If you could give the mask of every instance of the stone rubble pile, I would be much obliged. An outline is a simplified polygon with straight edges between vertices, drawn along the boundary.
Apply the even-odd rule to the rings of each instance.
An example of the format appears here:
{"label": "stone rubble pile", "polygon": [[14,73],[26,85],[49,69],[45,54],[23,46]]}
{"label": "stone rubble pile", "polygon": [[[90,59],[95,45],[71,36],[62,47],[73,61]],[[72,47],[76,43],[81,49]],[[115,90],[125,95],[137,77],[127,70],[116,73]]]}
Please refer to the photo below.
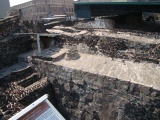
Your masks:
{"label": "stone rubble pile", "polygon": [[5,18],[0,20],[0,39],[1,37],[3,38],[7,36],[11,36],[15,33],[44,33],[45,31],[44,22],[40,21],[42,22],[36,21],[24,21],[20,18],[22,18],[22,14],[21,10],[17,11],[19,10],[12,10],[8,12],[8,16]]}
{"label": "stone rubble pile", "polygon": [[12,17],[11,17],[0,20],[0,37],[5,36],[7,36],[11,34],[12,32],[13,34],[13,30],[15,30],[18,26],[19,20],[20,20],[19,16],[14,16]]}
{"label": "stone rubble pile", "polygon": [[26,29],[27,31],[25,32],[34,33],[45,33],[45,31],[44,22],[40,21],[23,21],[23,25]]}
{"label": "stone rubble pile", "polygon": [[65,59],[68,60],[76,60],[80,58],[80,55],[78,54],[77,47],[73,45],[69,47],[71,48],[67,51],[69,52],[66,52]]}
{"label": "stone rubble pile", "polygon": [[122,29],[124,30],[114,30],[115,34],[116,33],[122,32],[127,34],[130,35],[143,37],[150,38],[160,39],[160,33],[158,32],[146,32],[142,31],[130,30],[125,29],[127,30]]}
{"label": "stone rubble pile", "polygon": [[[62,45],[68,48],[68,46],[77,45],[77,49],[79,53],[80,52],[92,54],[105,55],[112,58],[112,59],[116,58],[120,58],[125,60],[132,60],[135,62],[143,62],[143,61],[159,64],[160,56],[160,44],[154,44],[135,42],[129,41],[125,39],[110,37],[91,36],[87,35],[82,35],[84,36],[76,36],[72,37],[68,36],[62,36],[58,38]],[[64,42],[64,37],[67,40],[65,41]],[[62,42],[61,40],[62,38]]]}
{"label": "stone rubble pile", "polygon": [[[112,33],[120,34],[124,33],[124,34],[136,36],[150,38],[160,39],[160,34],[159,32],[155,32],[156,30],[152,32],[153,31],[149,32],[148,32],[140,30],[123,29],[118,28],[120,29],[117,29],[115,28],[114,21],[112,26],[114,27],[108,27],[111,28],[107,30],[110,31]],[[97,20],[98,22],[97,23],[93,21],[87,22],[89,21],[85,22],[83,21],[84,22],[80,22],[74,25],[74,29],[75,28],[79,30],[85,30],[87,29],[89,31],[94,31],[94,29],[99,29],[104,30],[102,29],[106,30],[107,26],[106,28],[104,27],[99,27],[102,26],[106,26],[102,24],[100,24],[101,22],[98,21],[99,19]],[[96,26],[98,27],[93,27]],[[111,22],[112,24],[112,21]],[[112,29],[113,28],[115,29]]]}
{"label": "stone rubble pile", "polygon": [[93,30],[92,22],[82,23],[84,22],[80,22],[77,24],[73,26],[77,28],[82,28],[80,29],[85,28],[92,28]]}
{"label": "stone rubble pile", "polygon": [[22,54],[23,53],[31,50],[32,48],[31,49],[32,39],[28,36],[21,36],[13,38],[11,37],[6,37],[5,39],[1,40],[0,41],[0,57],[1,55],[0,60],[0,69],[3,69],[1,68],[6,67],[14,64],[18,62],[18,55]]}
{"label": "stone rubble pile", "polygon": [[89,28],[92,29],[90,28],[95,29],[114,29],[115,28],[115,24],[114,20],[110,19],[106,19],[100,18],[97,17],[97,19],[96,17],[94,21],[86,22],[79,22],[79,23],[74,25],[74,27],[79,28]]}

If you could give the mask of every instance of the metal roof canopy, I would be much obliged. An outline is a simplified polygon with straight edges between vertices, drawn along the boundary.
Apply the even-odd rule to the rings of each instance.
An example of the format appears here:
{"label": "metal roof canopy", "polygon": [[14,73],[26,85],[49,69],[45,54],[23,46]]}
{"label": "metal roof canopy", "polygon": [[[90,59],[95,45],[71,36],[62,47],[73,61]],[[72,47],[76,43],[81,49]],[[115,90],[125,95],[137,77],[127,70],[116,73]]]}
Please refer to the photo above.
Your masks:
{"label": "metal roof canopy", "polygon": [[101,4],[115,5],[160,5],[160,2],[74,2],[74,5],[91,5],[100,4],[103,5]]}
{"label": "metal roof canopy", "polygon": [[136,12],[141,13],[145,12],[160,13],[160,2],[74,2],[75,10],[75,14],[76,12],[77,17],[82,18],[89,18],[97,16],[105,16],[114,12],[116,13],[114,14],[118,14],[122,12],[128,13],[132,13]]}

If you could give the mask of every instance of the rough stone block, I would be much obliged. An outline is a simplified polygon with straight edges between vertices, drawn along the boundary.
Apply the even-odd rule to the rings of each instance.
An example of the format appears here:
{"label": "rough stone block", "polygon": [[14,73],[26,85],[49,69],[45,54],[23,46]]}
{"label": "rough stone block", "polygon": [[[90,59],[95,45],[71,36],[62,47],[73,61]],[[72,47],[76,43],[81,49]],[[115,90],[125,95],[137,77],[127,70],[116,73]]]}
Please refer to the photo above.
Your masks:
{"label": "rough stone block", "polygon": [[52,85],[55,79],[54,77],[48,77],[48,80]]}
{"label": "rough stone block", "polygon": [[129,82],[125,81],[117,80],[116,83],[116,88],[119,92],[123,92],[123,93],[127,94],[127,91],[129,87]]}
{"label": "rough stone block", "polygon": [[62,105],[65,105],[66,103],[66,99],[65,98],[66,97],[62,98]]}
{"label": "rough stone block", "polygon": [[57,94],[61,93],[60,92],[59,88],[55,88],[55,93]]}
{"label": "rough stone block", "polygon": [[102,93],[95,93],[93,96],[93,101],[97,101],[102,98],[103,94],[102,96]]}
{"label": "rough stone block", "polygon": [[70,91],[70,87],[69,83],[65,83],[67,84],[64,84],[64,87],[66,91]]}
{"label": "rough stone block", "polygon": [[111,79],[112,78],[105,77],[103,83],[103,88],[104,90],[108,89],[111,90],[115,89],[116,85],[116,81]]}
{"label": "rough stone block", "polygon": [[150,88],[145,86],[140,85],[139,90],[140,88],[140,95],[143,96],[149,96],[150,94]]}
{"label": "rough stone block", "polygon": [[72,72],[72,79],[75,80],[81,80],[82,78],[82,72],[83,71],[79,70],[74,69]]}
{"label": "rough stone block", "polygon": [[82,75],[84,75],[83,80],[88,84],[86,85],[91,85],[92,86],[94,81],[97,79],[97,75],[90,73],[86,72]]}

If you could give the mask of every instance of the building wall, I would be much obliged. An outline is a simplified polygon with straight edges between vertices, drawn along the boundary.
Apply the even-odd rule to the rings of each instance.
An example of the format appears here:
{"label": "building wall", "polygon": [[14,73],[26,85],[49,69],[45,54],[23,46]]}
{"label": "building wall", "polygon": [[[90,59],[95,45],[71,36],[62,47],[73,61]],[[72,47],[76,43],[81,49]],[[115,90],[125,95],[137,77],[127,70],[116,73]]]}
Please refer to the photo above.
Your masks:
{"label": "building wall", "polygon": [[76,0],[74,1],[83,2],[160,2],[160,0]]}
{"label": "building wall", "polygon": [[10,9],[22,9],[23,17],[24,20],[40,20],[40,18],[50,17],[54,15],[74,15],[73,2],[73,0],[32,0],[32,1],[21,4],[21,5],[14,6]]}
{"label": "building wall", "polygon": [[6,17],[7,15],[8,10],[9,10],[10,5],[9,0],[0,0],[0,18]]}

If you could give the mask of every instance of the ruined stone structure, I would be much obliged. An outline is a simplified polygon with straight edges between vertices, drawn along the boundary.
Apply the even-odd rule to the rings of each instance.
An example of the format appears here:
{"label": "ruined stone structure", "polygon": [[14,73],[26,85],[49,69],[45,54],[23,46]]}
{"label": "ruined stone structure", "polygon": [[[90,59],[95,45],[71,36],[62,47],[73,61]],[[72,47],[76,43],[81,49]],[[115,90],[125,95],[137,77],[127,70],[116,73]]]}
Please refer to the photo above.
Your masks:
{"label": "ruined stone structure", "polygon": [[80,58],[80,55],[78,54],[77,47],[75,46],[70,46],[69,50],[66,52],[66,54],[65,59],[68,60],[76,60]]}
{"label": "ruined stone structure", "polygon": [[11,37],[6,37],[5,39],[1,40],[0,41],[0,57],[1,55],[0,60],[0,69],[3,69],[1,68],[6,67],[14,64],[18,62],[18,55],[19,55],[26,52],[31,50],[32,49],[31,46],[33,40],[29,37],[25,36],[20,36],[18,37],[13,38]]}
{"label": "ruined stone structure", "polygon": [[44,34],[45,30],[43,21],[39,21],[33,22],[34,21],[29,22],[27,21],[23,21],[22,16],[22,12],[19,8],[19,10],[15,9],[13,10],[12,10],[8,12],[8,16],[5,18],[0,20],[0,39],[2,39],[6,37],[7,36],[14,36],[15,33],[41,33],[43,32]]}
{"label": "ruined stone structure", "polygon": [[15,71],[11,73],[11,74],[0,79],[0,119],[3,120],[7,120],[13,116],[15,114],[20,111],[45,94],[49,94],[50,96],[50,100],[54,105],[54,101],[52,95],[52,89],[51,85],[47,80],[46,78],[40,78],[33,69],[29,66],[25,68],[18,71]]}
{"label": "ruined stone structure", "polygon": [[[48,77],[48,80],[53,84],[54,94],[56,101],[58,105],[57,109],[61,112],[66,119],[77,120],[83,119],[84,120],[114,120],[118,119],[120,120],[143,119],[145,115],[145,119],[151,119],[158,120],[159,118],[159,90],[155,90],[154,88],[127,81],[109,76],[94,73],[94,72],[83,69],[78,69],[78,63],[77,67],[68,67],[67,64],[72,64],[72,62],[64,64],[64,65],[56,63],[49,61],[44,61],[43,59],[31,58],[32,67],[38,70],[38,72]],[[89,61],[92,62],[97,62],[95,61]],[[86,63],[81,63],[84,64]]]}
{"label": "ruined stone structure", "polygon": [[[44,46],[50,46],[50,48],[43,50],[41,54],[36,53],[29,56],[27,54],[20,56],[27,58],[28,65],[18,71],[11,68],[13,71],[5,76],[0,76],[0,102],[0,113],[0,118],[8,119],[9,118],[40,97],[44,94],[49,94],[51,101],[63,116],[68,120],[160,120],[160,83],[159,85],[160,71],[160,33],[155,33],[132,31],[118,30],[100,29],[82,28],[75,26],[75,28],[71,27],[57,26],[52,29],[46,30],[51,33],[59,33],[60,35],[53,38],[48,38],[53,40],[47,43],[47,37],[42,39],[41,43],[45,43]],[[7,41],[7,44],[4,40],[1,48],[4,53],[2,61],[4,66],[4,59],[9,59],[5,57],[10,55],[14,58],[19,54],[18,50],[28,49],[29,47],[30,40],[27,42],[20,37],[16,37],[17,43],[13,40]],[[23,36],[22,37],[27,39],[27,37]],[[1,72],[5,72],[3,69]],[[50,43],[53,45],[48,45]]]}
{"label": "ruined stone structure", "polygon": [[[70,27],[68,34],[65,32],[67,28],[58,28],[63,31],[62,34],[67,34],[67,35],[56,37],[55,40],[60,40],[61,47],[70,48],[70,46],[77,44],[77,49],[79,53],[80,58],[76,60],[65,60],[65,58],[58,59],[54,60],[36,56],[30,58],[29,62],[32,68],[36,69],[38,73],[42,76],[47,76],[48,80],[52,83],[54,91],[54,95],[56,99],[56,103],[58,104],[57,108],[63,115],[67,120],[126,120],[151,119],[156,120],[160,119],[159,94],[160,96],[159,85],[159,60],[159,37],[154,40],[158,42],[158,44],[150,42],[147,43],[147,38],[145,43],[142,41],[132,41],[128,39],[120,39],[121,35],[119,34],[119,38],[110,37],[90,36],[91,33],[85,33],[82,35],[76,35],[76,30]],[[56,56],[60,56],[60,52],[56,52],[52,57]],[[152,39],[154,36],[149,35]],[[133,37],[131,33],[129,37]],[[139,36],[137,33],[133,34]],[[94,31],[91,32],[94,34]],[[57,32],[61,32],[60,30]]]}

